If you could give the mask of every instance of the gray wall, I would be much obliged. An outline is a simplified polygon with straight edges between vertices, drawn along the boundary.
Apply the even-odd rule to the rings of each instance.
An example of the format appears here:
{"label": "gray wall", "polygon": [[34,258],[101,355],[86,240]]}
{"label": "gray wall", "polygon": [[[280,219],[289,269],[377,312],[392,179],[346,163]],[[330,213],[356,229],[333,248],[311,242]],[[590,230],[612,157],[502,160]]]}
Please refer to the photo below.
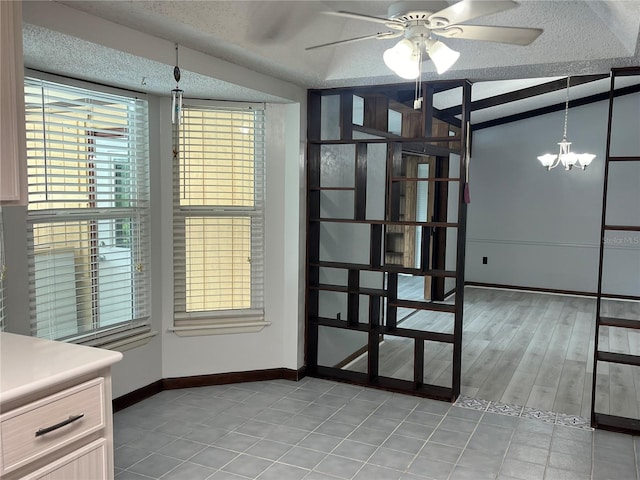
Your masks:
{"label": "gray wall", "polygon": [[[597,279],[608,102],[600,102],[571,109],[569,113],[568,136],[574,151],[595,153],[597,157],[586,171],[579,170],[565,171],[560,166],[548,173],[535,158],[542,153],[557,153],[557,143],[562,135],[564,112],[558,112],[474,132],[470,174],[471,202],[468,209],[466,266],[466,281],[589,292],[596,292]],[[640,295],[640,236],[631,232],[616,232],[607,238],[604,290],[612,293]],[[610,167],[609,223],[640,224],[640,166],[620,163]],[[616,108],[616,129],[614,152],[639,155],[640,94],[620,98]],[[488,256],[488,265],[482,265],[482,256]]]}

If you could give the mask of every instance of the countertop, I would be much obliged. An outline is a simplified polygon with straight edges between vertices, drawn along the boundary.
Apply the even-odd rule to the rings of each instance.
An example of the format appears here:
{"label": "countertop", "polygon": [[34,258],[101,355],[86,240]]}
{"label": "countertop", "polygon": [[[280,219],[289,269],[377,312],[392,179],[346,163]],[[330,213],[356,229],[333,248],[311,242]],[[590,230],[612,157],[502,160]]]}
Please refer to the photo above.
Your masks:
{"label": "countertop", "polygon": [[0,332],[0,404],[15,400],[21,397],[112,365],[122,359],[122,353],[114,351],[14,334]]}

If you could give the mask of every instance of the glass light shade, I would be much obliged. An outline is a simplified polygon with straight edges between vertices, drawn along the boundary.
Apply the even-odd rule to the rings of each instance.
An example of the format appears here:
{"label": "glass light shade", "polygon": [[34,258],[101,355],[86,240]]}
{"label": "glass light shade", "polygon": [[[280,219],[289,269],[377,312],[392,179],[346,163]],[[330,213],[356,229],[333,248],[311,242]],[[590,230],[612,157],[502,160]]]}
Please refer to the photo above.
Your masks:
{"label": "glass light shade", "polygon": [[445,72],[456,62],[460,55],[460,53],[453,50],[440,41],[435,41],[428,46],[428,53],[436,68],[437,73],[441,74]]}
{"label": "glass light shade", "polygon": [[415,58],[412,58],[396,68],[395,73],[402,78],[412,80],[418,77],[420,72],[418,56],[416,54]]}
{"label": "glass light shade", "polygon": [[560,156],[560,160],[565,167],[566,171],[567,170],[571,169],[572,166],[576,164],[578,159],[578,155],[572,152],[568,152],[570,153],[562,154]]}
{"label": "glass light shade", "polygon": [[541,162],[543,166],[549,168],[557,158],[557,155],[549,154],[544,154],[546,155],[539,156],[537,157],[540,162]]}
{"label": "glass light shade", "polygon": [[395,72],[404,65],[410,62],[415,48],[412,42],[407,39],[402,39],[393,47],[384,51],[383,58],[384,62],[389,68]]}
{"label": "glass light shade", "polygon": [[597,155],[586,153],[578,155],[578,161],[580,165],[583,169],[589,165],[593,160],[596,156]]}

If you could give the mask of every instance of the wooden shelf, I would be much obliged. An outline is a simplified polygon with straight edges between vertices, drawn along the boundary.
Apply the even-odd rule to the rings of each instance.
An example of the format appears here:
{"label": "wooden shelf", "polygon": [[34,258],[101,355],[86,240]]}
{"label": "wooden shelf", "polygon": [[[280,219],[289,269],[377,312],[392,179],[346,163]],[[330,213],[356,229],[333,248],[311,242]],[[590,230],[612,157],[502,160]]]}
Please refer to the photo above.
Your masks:
{"label": "wooden shelf", "polygon": [[600,325],[605,326],[625,328],[636,329],[640,329],[640,319],[636,320],[620,318],[608,317],[600,316]]}
{"label": "wooden shelf", "polygon": [[612,363],[626,365],[636,366],[640,366],[640,356],[625,354],[609,352],[601,351],[597,351],[597,360]]}

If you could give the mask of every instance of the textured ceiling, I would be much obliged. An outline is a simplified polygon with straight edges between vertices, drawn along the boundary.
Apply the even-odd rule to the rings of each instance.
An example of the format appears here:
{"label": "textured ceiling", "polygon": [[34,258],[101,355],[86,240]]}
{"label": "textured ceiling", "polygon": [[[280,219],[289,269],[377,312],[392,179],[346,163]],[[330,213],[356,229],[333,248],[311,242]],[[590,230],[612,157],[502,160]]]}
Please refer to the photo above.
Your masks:
{"label": "textured ceiling", "polygon": [[[223,1],[96,1],[24,2],[24,29],[25,63],[29,67],[148,92],[166,94],[174,85],[171,74],[174,52],[168,51],[164,61],[152,60],[98,44],[64,31],[53,18],[42,19],[38,9],[57,7],[56,15],[64,16],[66,12],[83,12],[87,19],[96,17],[189,49],[306,88],[395,83],[399,81],[382,62],[382,52],[394,44],[394,40],[370,40],[310,51],[304,49],[309,46],[374,33],[386,27],[374,23],[326,15],[321,12],[343,10],[384,17],[391,1]],[[446,38],[447,45],[461,52],[460,59],[449,72],[439,78],[429,61],[425,63],[424,80],[443,78],[468,78],[475,81],[521,79],[531,85],[542,81],[535,78],[598,73],[607,73],[613,67],[639,65],[640,0],[577,1],[567,0],[519,0],[519,7],[468,22],[476,24],[543,28],[543,34],[528,47]],[[259,89],[242,88],[209,75],[202,75],[183,69],[182,88],[194,96],[234,100],[277,101],[278,97],[262,93]],[[522,84],[505,87],[494,83],[474,86],[474,95],[485,96],[505,88],[522,88]],[[431,12],[454,2],[412,2]]]}

